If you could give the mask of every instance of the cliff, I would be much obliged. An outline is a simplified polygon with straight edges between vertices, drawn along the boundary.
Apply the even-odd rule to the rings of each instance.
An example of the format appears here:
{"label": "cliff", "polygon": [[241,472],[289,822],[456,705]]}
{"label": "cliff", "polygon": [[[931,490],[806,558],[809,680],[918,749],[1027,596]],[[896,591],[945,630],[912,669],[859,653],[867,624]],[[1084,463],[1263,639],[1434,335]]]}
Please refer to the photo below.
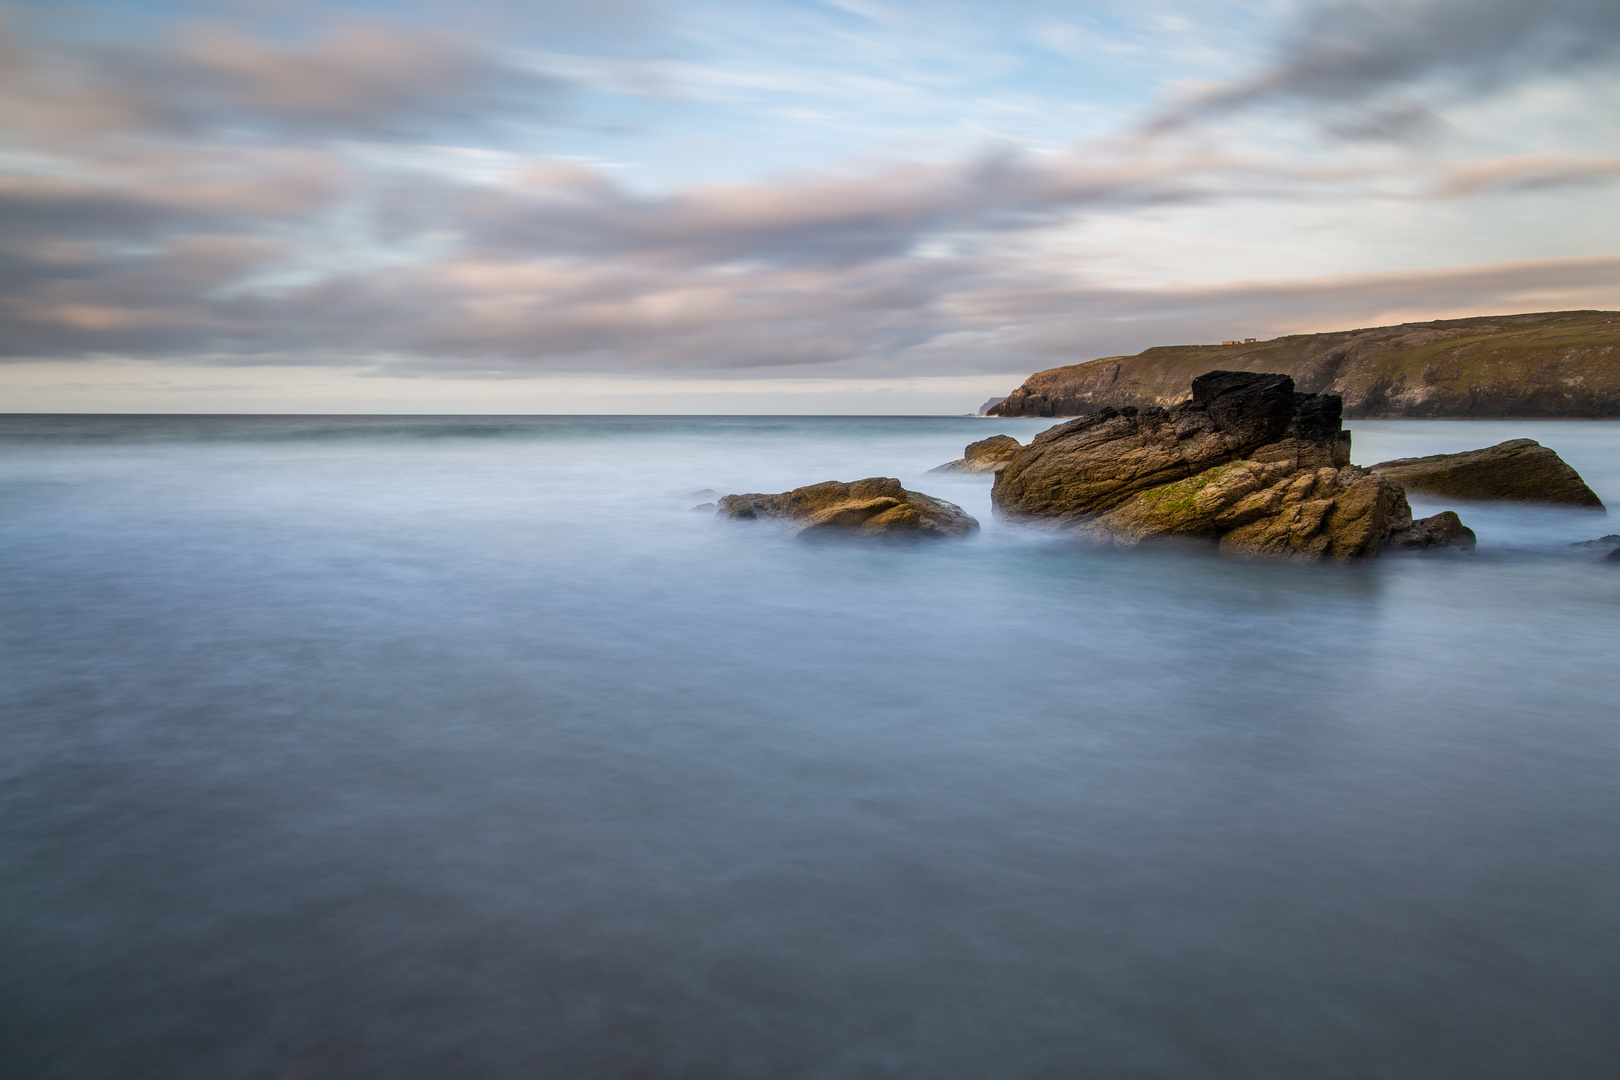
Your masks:
{"label": "cliff", "polygon": [[1352,418],[1620,417],[1620,311],[1576,311],[1484,317],[1284,337],[1240,344],[1154,347],[1134,356],[1109,357],[1034,373],[1003,402],[987,410],[990,416],[1081,416],[1106,408],[1171,406],[1184,399],[1191,379],[1213,368],[1290,375],[1301,392],[1334,394],[1343,398],[1345,416]]}

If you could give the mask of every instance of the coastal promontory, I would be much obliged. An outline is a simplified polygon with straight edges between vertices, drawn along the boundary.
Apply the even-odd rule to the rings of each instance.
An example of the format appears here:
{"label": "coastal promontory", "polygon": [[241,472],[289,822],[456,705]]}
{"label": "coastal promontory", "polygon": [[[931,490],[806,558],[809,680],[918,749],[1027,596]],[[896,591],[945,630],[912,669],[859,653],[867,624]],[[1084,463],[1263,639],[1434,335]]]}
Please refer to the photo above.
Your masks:
{"label": "coastal promontory", "polygon": [[1327,333],[1292,335],[1262,341],[1234,340],[1221,344],[1154,347],[1136,355],[1107,357],[1035,373],[986,414],[1005,417],[1056,417],[1088,415],[1106,408],[1171,407],[1185,395],[1189,380],[1209,369],[1288,374],[1301,392],[1341,396],[1347,418],[1439,418],[1620,417],[1620,311],[1572,311],[1433,321]]}

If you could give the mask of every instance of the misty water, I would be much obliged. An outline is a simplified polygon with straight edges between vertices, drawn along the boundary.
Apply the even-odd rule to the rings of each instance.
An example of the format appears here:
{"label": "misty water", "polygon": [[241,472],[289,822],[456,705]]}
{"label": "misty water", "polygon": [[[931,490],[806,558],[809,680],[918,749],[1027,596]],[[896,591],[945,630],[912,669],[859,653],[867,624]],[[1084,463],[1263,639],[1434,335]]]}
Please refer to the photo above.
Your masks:
{"label": "misty water", "polygon": [[[1616,519],[1576,511],[1460,505],[1480,547],[1329,567],[1248,563],[1191,551],[1111,551],[995,521],[986,478],[926,473],[999,430],[1027,439],[1051,422],[931,418],[10,418],[0,421],[0,1065],[7,1078],[776,1077],[1601,1077],[1620,1068],[1620,566],[1571,543],[1620,531]],[[961,504],[985,525],[972,540],[924,545],[801,541],[690,509],[713,495],[883,474]],[[1559,450],[1612,506],[1620,506],[1620,422],[1355,422],[1357,463],[1532,437]]]}

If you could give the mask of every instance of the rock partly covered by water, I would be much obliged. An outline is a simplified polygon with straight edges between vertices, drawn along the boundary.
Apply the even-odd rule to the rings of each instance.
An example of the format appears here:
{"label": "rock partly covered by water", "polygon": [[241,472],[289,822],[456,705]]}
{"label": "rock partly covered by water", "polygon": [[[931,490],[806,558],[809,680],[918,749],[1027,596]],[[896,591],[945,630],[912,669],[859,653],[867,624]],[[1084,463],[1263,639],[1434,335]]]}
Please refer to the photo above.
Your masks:
{"label": "rock partly covered by water", "polygon": [[1335,395],[1297,394],[1288,375],[1213,371],[1192,380],[1192,398],[1173,407],[1109,409],[1043,431],[997,474],[992,496],[997,511],[1010,518],[1045,522],[1128,544],[1169,537],[1217,541],[1223,550],[1259,555],[1350,560],[1368,557],[1388,547],[1472,546],[1475,537],[1452,513],[1414,522],[1401,485],[1386,476],[1349,465],[1350,437],[1341,424],[1342,401]]}
{"label": "rock partly covered by water", "polygon": [[1370,468],[1396,480],[1409,490],[1465,500],[1507,500],[1604,509],[1604,505],[1576,471],[1551,450],[1530,439],[1515,439],[1482,449],[1462,453],[1390,460],[1376,464]]}
{"label": "rock partly covered by water", "polygon": [[719,499],[718,516],[736,519],[764,519],[784,522],[796,535],[843,532],[864,535],[890,534],[941,537],[962,536],[979,528],[978,521],[954,504],[903,488],[899,479],[876,477],[848,483],[829,481],[777,494],[731,494]]}
{"label": "rock partly covered by water", "polygon": [[931,472],[957,472],[978,473],[993,472],[1005,465],[1022,446],[1014,437],[1002,434],[968,444],[965,448],[963,457],[935,468]]}

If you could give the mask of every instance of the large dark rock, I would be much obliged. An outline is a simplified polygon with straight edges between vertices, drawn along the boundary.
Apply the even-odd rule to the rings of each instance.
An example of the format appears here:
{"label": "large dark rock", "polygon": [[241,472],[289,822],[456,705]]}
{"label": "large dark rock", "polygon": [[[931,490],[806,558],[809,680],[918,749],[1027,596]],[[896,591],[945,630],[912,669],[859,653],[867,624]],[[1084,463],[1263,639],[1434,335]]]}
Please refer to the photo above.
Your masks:
{"label": "large dark rock", "polygon": [[1391,460],[1375,464],[1371,469],[1399,481],[1407,490],[1463,500],[1490,500],[1534,502],[1604,510],[1604,505],[1576,471],[1551,450],[1530,439],[1515,439],[1486,448],[1463,453]]}
{"label": "large dark rock", "polygon": [[730,494],[719,499],[718,516],[749,520],[762,519],[783,522],[794,534],[835,533],[843,532],[864,535],[895,534],[935,537],[958,537],[978,529],[978,521],[954,504],[903,488],[898,479],[874,477],[850,483],[830,481],[777,494]]}
{"label": "large dark rock", "polygon": [[1473,531],[1464,525],[1455,512],[1447,511],[1426,518],[1412,521],[1404,527],[1396,526],[1391,532],[1384,545],[1386,550],[1417,549],[1435,547],[1454,547],[1471,549],[1476,546],[1477,538]]}
{"label": "large dark rock", "polygon": [[998,473],[992,496],[997,511],[1009,518],[1055,525],[1129,545],[1153,539],[1182,538],[1216,542],[1226,551],[1263,555],[1350,560],[1372,556],[1387,547],[1472,546],[1473,534],[1452,517],[1414,523],[1402,487],[1385,476],[1349,465],[1350,435],[1341,429],[1341,403],[1331,396],[1298,394],[1287,375],[1213,371],[1192,380],[1193,397],[1172,408],[1110,409],[1043,431]]}
{"label": "large dark rock", "polygon": [[1005,465],[1022,446],[1014,437],[1002,434],[968,444],[965,448],[963,457],[930,470],[932,472],[956,472],[979,473],[993,472]]}

